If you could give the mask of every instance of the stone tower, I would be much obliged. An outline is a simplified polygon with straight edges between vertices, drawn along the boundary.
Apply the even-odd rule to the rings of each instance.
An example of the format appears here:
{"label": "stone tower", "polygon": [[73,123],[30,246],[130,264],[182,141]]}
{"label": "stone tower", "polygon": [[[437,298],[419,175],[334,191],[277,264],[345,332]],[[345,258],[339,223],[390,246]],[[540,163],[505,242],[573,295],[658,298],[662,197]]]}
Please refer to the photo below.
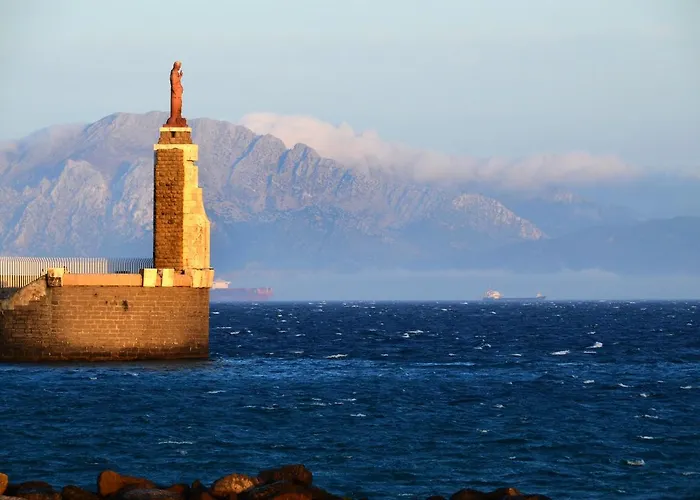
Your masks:
{"label": "stone tower", "polygon": [[205,212],[202,189],[198,185],[198,168],[195,163],[198,159],[198,146],[192,143],[190,127],[176,127],[167,125],[160,128],[160,135],[158,143],[154,145],[154,268],[159,269],[174,269],[176,273],[192,274],[208,281],[212,279],[213,274],[210,264],[210,222]]}

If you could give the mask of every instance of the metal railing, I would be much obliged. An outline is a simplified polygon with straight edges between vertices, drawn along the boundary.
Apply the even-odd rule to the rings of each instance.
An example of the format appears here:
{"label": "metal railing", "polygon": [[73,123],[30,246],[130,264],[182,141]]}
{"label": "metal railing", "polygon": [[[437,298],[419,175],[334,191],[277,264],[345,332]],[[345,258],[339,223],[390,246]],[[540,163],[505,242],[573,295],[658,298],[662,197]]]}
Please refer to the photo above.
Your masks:
{"label": "metal railing", "polygon": [[68,273],[77,274],[110,274],[117,273],[138,274],[141,269],[153,267],[153,258],[93,258],[71,257],[22,257],[0,256],[0,288],[20,288],[30,283],[46,273],[48,268],[65,268]]}

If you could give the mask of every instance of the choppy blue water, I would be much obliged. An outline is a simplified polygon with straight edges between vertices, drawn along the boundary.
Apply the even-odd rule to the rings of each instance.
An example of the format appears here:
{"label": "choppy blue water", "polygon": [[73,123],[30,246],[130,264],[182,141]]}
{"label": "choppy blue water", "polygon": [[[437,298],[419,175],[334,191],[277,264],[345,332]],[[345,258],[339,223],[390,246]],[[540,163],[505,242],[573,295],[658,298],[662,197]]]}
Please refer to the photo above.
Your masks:
{"label": "choppy blue water", "polygon": [[70,483],[93,487],[98,471],[110,468],[163,482],[213,480],[228,472],[256,473],[261,468],[302,461],[314,472],[316,483],[337,493],[374,498],[419,498],[438,493],[448,495],[465,486],[487,489],[508,485],[558,498],[692,498],[700,486],[700,303],[552,303],[538,304],[380,303],[212,305],[210,362],[56,365],[0,365],[0,468],[16,482],[42,478],[58,486]]}

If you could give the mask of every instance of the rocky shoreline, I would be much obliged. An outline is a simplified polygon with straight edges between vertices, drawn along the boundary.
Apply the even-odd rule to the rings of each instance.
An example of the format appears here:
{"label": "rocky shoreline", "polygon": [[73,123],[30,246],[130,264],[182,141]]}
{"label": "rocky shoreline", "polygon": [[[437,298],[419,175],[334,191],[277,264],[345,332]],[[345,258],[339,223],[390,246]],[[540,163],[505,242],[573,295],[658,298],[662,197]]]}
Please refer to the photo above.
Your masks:
{"label": "rocky shoreline", "polygon": [[[0,500],[349,500],[349,497],[336,495],[314,485],[312,472],[302,465],[296,464],[262,471],[256,476],[233,473],[222,477],[208,487],[199,481],[189,484],[158,485],[145,478],[122,475],[109,469],[98,474],[96,493],[73,485],[68,485],[59,490],[55,490],[52,485],[42,481],[31,481],[20,483],[10,483],[7,475],[0,473]],[[449,496],[449,500],[552,500],[547,496],[535,494],[527,495],[514,488],[507,487],[488,492],[465,488]],[[430,496],[427,500],[448,500],[443,495]]]}

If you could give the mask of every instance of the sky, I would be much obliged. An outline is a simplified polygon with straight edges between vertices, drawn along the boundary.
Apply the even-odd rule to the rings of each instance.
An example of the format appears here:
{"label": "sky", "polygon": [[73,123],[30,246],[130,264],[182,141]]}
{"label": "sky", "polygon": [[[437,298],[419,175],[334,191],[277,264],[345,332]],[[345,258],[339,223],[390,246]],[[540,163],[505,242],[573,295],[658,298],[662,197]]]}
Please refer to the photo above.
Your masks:
{"label": "sky", "polygon": [[547,153],[585,152],[597,155],[614,155],[643,168],[700,169],[700,2],[696,0],[295,0],[217,0],[152,2],[143,0],[97,1],[0,0],[0,63],[2,67],[0,142],[16,139],[47,125],[94,121],[113,112],[144,112],[169,108],[168,74],[173,60],[183,60],[184,113],[188,118],[205,117],[240,122],[250,116],[305,117],[410,146],[458,155],[514,157]]}

